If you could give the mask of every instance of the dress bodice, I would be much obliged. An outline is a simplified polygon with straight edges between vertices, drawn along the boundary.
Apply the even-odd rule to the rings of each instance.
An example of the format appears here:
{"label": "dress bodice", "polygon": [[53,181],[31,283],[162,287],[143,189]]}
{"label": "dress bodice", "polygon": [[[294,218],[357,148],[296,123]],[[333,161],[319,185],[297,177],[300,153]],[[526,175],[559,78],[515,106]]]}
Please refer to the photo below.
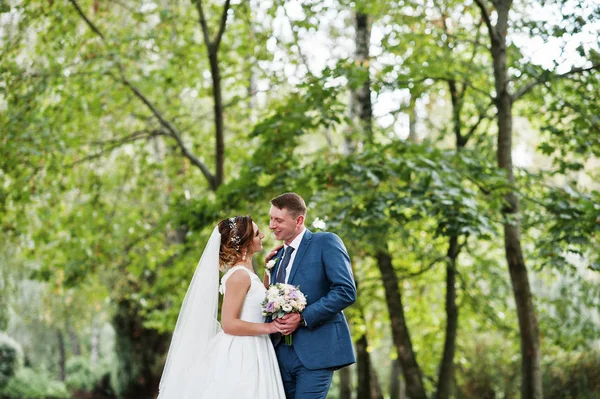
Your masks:
{"label": "dress bodice", "polygon": [[245,298],[240,317],[241,320],[249,322],[259,323],[264,321],[261,305],[266,296],[266,289],[258,276],[253,272],[244,266],[233,266],[221,279],[220,292],[225,296],[226,286],[226,282],[229,277],[236,272],[242,270],[249,275],[251,284]]}

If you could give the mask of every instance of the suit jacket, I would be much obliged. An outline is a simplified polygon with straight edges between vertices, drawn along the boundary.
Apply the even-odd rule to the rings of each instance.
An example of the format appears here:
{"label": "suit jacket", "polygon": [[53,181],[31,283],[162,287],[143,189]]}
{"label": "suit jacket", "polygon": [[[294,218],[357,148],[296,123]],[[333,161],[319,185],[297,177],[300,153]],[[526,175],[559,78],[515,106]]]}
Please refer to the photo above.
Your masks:
{"label": "suit jacket", "polygon": [[[313,234],[307,229],[298,248],[287,283],[298,287],[307,296],[307,305],[302,314],[308,327],[300,326],[293,334],[293,347],[299,359],[307,369],[339,368],[356,362],[349,328],[342,310],[356,301],[356,288],[351,268],[350,259],[343,242],[337,235],[327,232]],[[270,284],[274,283],[278,268],[283,256],[283,248],[277,254],[278,260],[272,271]]]}

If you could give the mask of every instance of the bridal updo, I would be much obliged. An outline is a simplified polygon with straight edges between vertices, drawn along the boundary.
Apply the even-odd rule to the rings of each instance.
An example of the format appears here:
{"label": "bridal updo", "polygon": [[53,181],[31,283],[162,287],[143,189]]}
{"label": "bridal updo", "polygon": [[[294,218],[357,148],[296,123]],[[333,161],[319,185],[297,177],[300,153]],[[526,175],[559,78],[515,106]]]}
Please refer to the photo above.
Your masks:
{"label": "bridal updo", "polygon": [[254,235],[253,222],[251,216],[238,216],[225,219],[219,222],[218,227],[221,238],[219,257],[221,270],[224,270],[234,265],[237,261],[241,260],[243,255],[246,253],[252,242]]}

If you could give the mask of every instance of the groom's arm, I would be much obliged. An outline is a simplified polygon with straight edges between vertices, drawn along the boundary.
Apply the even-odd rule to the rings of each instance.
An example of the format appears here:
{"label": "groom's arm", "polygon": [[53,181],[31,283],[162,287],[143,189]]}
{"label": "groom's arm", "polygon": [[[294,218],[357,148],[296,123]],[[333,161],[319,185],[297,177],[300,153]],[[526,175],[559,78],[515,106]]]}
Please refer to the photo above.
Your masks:
{"label": "groom's arm", "polygon": [[305,308],[302,314],[308,329],[315,328],[341,311],[355,302],[356,298],[356,288],[351,268],[350,258],[342,241],[337,235],[331,233],[323,236],[322,239],[326,241],[323,246],[322,255],[322,260],[326,275],[331,284],[329,293],[315,302]]}

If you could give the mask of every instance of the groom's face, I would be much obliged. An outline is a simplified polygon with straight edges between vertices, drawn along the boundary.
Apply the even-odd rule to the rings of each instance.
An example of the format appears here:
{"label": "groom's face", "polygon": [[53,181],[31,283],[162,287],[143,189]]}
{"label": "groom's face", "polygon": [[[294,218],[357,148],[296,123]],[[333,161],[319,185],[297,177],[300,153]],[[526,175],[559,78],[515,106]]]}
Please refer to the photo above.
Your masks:
{"label": "groom's face", "polygon": [[273,231],[274,235],[277,240],[281,240],[289,244],[297,235],[301,229],[302,222],[298,220],[300,218],[294,218],[287,209],[280,209],[274,206],[271,206],[269,214],[270,218],[269,228]]}

